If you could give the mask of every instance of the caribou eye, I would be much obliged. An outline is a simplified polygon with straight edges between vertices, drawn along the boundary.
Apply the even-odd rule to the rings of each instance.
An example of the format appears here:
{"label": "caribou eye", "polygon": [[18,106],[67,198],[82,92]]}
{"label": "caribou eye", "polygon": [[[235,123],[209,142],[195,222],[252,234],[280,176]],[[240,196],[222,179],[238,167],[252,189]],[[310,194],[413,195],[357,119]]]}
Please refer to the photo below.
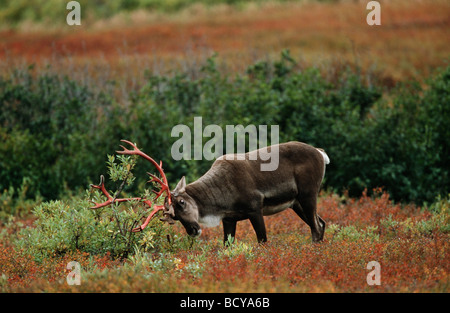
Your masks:
{"label": "caribou eye", "polygon": [[180,205],[183,205],[184,207],[185,201],[182,199],[179,200]]}

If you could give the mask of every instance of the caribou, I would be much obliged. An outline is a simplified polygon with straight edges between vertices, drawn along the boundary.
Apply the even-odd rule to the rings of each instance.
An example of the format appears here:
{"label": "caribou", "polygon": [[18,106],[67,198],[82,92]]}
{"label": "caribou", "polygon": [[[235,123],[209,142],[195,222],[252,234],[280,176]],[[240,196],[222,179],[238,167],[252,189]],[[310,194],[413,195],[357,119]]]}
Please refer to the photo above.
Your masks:
{"label": "caribou", "polygon": [[[325,166],[331,162],[324,150],[304,143],[294,141],[278,144],[239,155],[235,154],[227,154],[216,159],[209,170],[197,180],[187,184],[184,175],[174,189],[170,190],[161,162],[159,164],[129,141],[121,140],[133,147],[133,151],[126,148],[116,153],[128,155],[138,155],[151,162],[157,169],[161,178],[151,174],[151,181],[158,183],[161,187],[155,199],[164,195],[164,205],[154,205],[154,209],[141,226],[132,231],[142,231],[158,211],[163,211],[162,221],[172,224],[179,220],[189,236],[200,236],[203,227],[213,227],[223,223],[224,243],[235,236],[237,222],[248,219],[253,227],[258,241],[262,243],[267,241],[267,237],[264,216],[275,214],[290,208],[310,227],[313,242],[322,242],[326,223],[317,213],[317,198],[325,172]],[[114,202],[122,202],[130,199],[141,200],[147,205],[152,207],[151,199],[137,198],[115,199],[105,190],[103,177],[100,184],[90,186],[101,190],[108,200],[102,203],[95,203],[93,209],[108,205]],[[261,171],[261,164],[268,160],[261,156],[273,149],[278,149],[278,167],[271,171]]]}

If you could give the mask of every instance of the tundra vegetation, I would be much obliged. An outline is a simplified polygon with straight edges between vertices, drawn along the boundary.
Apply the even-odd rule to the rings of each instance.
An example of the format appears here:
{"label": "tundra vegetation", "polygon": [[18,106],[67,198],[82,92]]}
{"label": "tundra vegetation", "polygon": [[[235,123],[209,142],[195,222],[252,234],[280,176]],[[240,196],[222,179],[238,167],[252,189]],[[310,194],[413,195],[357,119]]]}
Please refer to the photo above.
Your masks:
{"label": "tundra vegetation", "polygon": [[[413,292],[449,292],[450,128],[450,68],[448,64],[448,1],[401,1],[391,5],[382,1],[382,26],[359,25],[365,21],[365,3],[358,19],[356,2],[341,1],[294,3],[287,1],[227,1],[229,5],[209,6],[207,1],[190,6],[181,1],[109,1],[102,11],[92,9],[78,30],[60,26],[61,30],[45,29],[55,13],[50,4],[32,12],[23,1],[6,1],[1,10],[0,55],[0,290],[4,292],[139,292]],[[199,238],[187,237],[180,223],[170,226],[154,218],[143,232],[131,232],[152,210],[135,200],[91,210],[92,202],[106,201],[99,191],[88,187],[104,174],[109,192],[120,197],[150,196],[153,185],[146,183],[149,166],[135,157],[114,155],[121,139],[130,139],[156,160],[162,160],[171,188],[184,174],[190,183],[207,171],[213,160],[174,160],[169,152],[176,139],[170,136],[173,126],[181,124],[193,127],[194,117],[202,117],[203,125],[279,125],[280,142],[298,140],[325,149],[330,158],[318,203],[318,213],[327,223],[323,243],[312,243],[309,228],[291,209],[265,218],[269,242],[257,245],[250,221],[239,222],[236,237],[223,246],[222,227],[204,228]],[[380,263],[381,285],[367,285],[368,262]],[[70,261],[81,264],[81,285],[67,285]],[[82,9],[90,4],[80,1]]]}

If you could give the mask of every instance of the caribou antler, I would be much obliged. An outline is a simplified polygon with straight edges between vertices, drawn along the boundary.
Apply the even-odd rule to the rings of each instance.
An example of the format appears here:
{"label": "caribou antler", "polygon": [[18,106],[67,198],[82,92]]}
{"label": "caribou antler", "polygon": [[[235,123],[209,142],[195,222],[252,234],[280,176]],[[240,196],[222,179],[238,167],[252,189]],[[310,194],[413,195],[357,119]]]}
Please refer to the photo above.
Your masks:
{"label": "caribou antler", "polygon": [[[133,150],[130,150],[121,145],[124,151],[115,151],[119,154],[128,155],[138,155],[151,162],[157,169],[161,176],[162,180],[150,173],[147,173],[152,179],[147,182],[156,182],[162,187],[158,192],[154,191],[156,195],[153,201],[155,201],[165,192],[169,207],[171,204],[170,189],[164,172],[162,168],[162,162],[158,163],[149,156],[137,148],[137,146],[131,142],[126,140],[120,140],[126,143],[133,147]],[[97,209],[114,203],[115,202],[123,202],[133,200],[142,201],[151,208],[152,204],[151,200],[142,197],[128,198],[123,198],[117,199],[111,196],[104,186],[104,178],[102,174],[100,177],[100,185],[95,185],[91,184],[92,188],[98,189],[107,197],[107,201],[100,203],[94,202],[95,206],[91,207],[91,209]],[[164,205],[155,205],[153,210],[142,225],[131,230],[134,232],[140,231],[145,228],[156,213],[164,209]],[[162,220],[171,223],[171,219],[166,216]]]}
{"label": "caribou antler", "polygon": [[[125,202],[131,200],[142,200],[144,199],[139,197],[135,198],[124,198],[116,199],[112,197],[106,189],[104,185],[104,177],[102,174],[100,177],[100,183],[99,185],[95,185],[91,184],[90,186],[93,188],[98,189],[106,196],[108,200],[104,202],[100,203],[98,203],[94,202],[95,206],[90,208],[93,209],[97,209],[111,204],[115,202]],[[143,202],[148,201],[147,199]],[[150,205],[151,207],[151,203],[150,201]]]}

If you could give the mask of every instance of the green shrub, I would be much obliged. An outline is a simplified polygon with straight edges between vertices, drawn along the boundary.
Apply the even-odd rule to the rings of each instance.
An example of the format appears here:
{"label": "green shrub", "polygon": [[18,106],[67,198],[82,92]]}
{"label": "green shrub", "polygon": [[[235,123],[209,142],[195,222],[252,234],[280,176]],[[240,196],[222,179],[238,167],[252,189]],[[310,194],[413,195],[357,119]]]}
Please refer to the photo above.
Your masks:
{"label": "green shrub", "polygon": [[29,197],[28,192],[31,181],[28,177],[24,177],[22,183],[20,187],[16,189],[12,186],[4,190],[0,195],[0,221],[7,221],[10,216],[16,216],[23,217],[30,212],[32,208],[38,204],[43,200],[39,193],[33,197]]}
{"label": "green shrub", "polygon": [[357,241],[363,239],[368,241],[379,242],[380,238],[378,231],[378,226],[370,226],[365,229],[357,229],[355,226],[351,225],[343,227],[335,224],[330,224],[326,232],[330,235],[330,241],[343,241],[341,240]]}
{"label": "green shrub", "polygon": [[231,259],[236,257],[240,255],[242,255],[247,259],[251,259],[255,258],[255,256],[254,247],[244,242],[236,242],[234,236],[233,238],[230,234],[227,239],[226,246],[226,248],[218,251],[218,258],[222,258],[226,257]]}
{"label": "green shrub", "polygon": [[[131,232],[133,228],[140,226],[142,219],[150,213],[151,208],[144,206],[142,202],[130,200],[122,204],[115,203],[95,210],[91,209],[93,201],[99,203],[105,201],[104,197],[98,189],[87,190],[85,198],[74,197],[66,202],[60,200],[45,202],[33,209],[33,213],[36,218],[33,227],[27,227],[21,231],[15,243],[18,248],[26,250],[39,261],[54,255],[63,255],[69,252],[78,251],[103,255],[109,252],[112,257],[119,258],[125,258],[129,255],[135,253],[136,249],[145,251],[159,249],[160,243],[165,238],[160,234],[166,230],[166,226],[157,219],[153,220],[143,232]],[[134,158],[119,156],[119,163],[115,163],[115,157],[109,157],[108,162],[110,178],[114,181],[121,181],[122,186],[132,184],[134,179],[131,172],[135,164]],[[110,193],[118,197],[120,189],[115,193]],[[150,191],[145,190],[147,197]]]}
{"label": "green shrub", "polygon": [[[339,177],[348,184],[351,196],[357,194],[364,186],[371,187],[379,186],[387,189],[394,200],[413,201],[418,203],[433,201],[438,194],[446,195],[450,184],[449,175],[449,132],[446,124],[450,119],[450,108],[448,104],[450,100],[450,66],[428,81],[428,85],[425,89],[414,83],[401,85],[394,93],[393,103],[379,102],[370,112],[370,118],[367,118],[359,130],[354,132],[347,132],[349,141],[347,145],[347,158],[343,162]],[[328,180],[331,186],[337,186],[333,177]]]}
{"label": "green shrub", "polygon": [[436,233],[445,234],[450,232],[450,195],[446,196],[448,197],[442,198],[438,196],[433,204],[428,209],[432,214],[430,218],[417,221],[414,221],[411,217],[401,221],[394,220],[391,214],[385,218],[381,219],[380,224],[383,231],[388,237],[407,236],[414,236],[415,238],[419,238],[424,235],[432,236],[436,234]]}
{"label": "green shrub", "polygon": [[66,77],[60,77],[54,74],[44,74],[34,78],[32,66],[25,71],[16,71],[10,79],[0,78],[0,136],[2,143],[0,150],[0,190],[12,187],[19,188],[24,177],[29,178],[29,194],[40,194],[46,199],[57,199],[66,186],[72,189],[86,184],[86,179],[93,178],[92,173],[94,167],[103,168],[104,164],[102,160],[106,154],[98,155],[99,151],[104,151],[105,143],[98,144],[104,134],[96,131],[99,126],[101,116],[96,116],[96,111],[100,109],[110,101],[103,95],[91,92],[88,87],[81,85]]}

